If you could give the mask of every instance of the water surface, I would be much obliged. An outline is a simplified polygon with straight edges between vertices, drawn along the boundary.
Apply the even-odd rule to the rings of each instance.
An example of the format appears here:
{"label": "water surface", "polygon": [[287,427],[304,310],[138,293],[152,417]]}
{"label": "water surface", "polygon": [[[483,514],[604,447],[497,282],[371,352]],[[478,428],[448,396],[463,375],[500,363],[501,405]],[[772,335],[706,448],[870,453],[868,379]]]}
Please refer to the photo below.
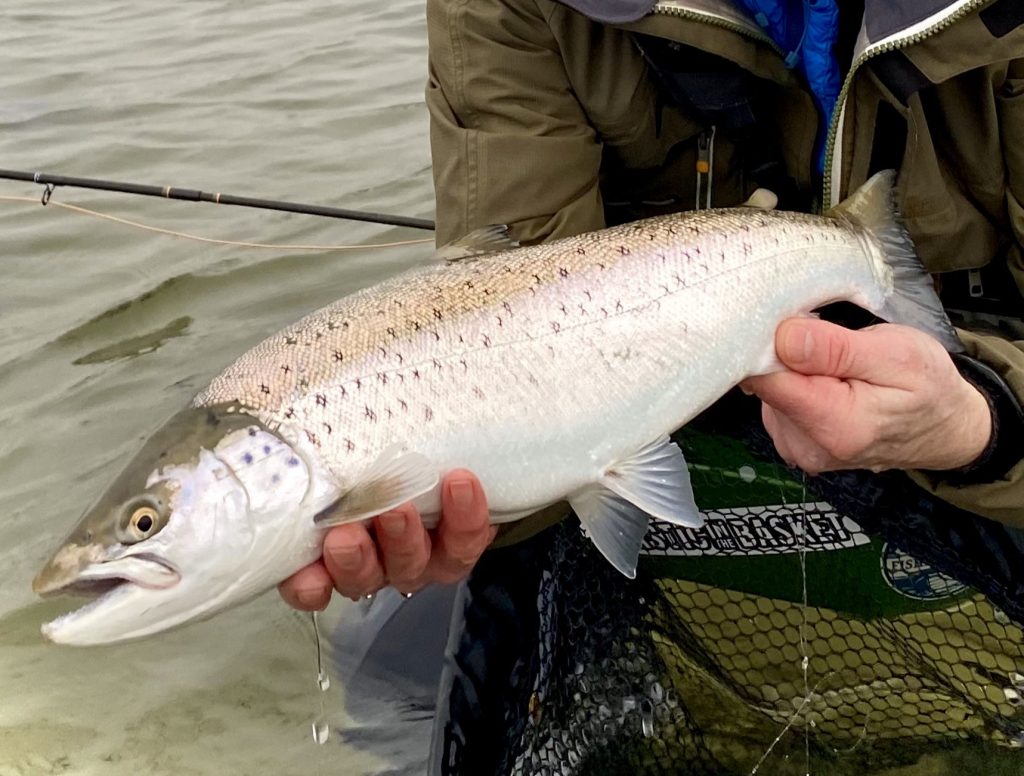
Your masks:
{"label": "water surface", "polygon": [[[35,570],[143,438],[244,349],[306,312],[424,259],[423,247],[323,253],[214,246],[155,234],[49,207],[0,200],[3,279],[0,283],[0,712],[0,774],[374,773],[415,759],[418,753],[397,751],[392,764],[332,739],[322,748],[312,744],[310,723],[324,701],[317,689],[311,630],[272,594],[214,620],[138,644],[90,649],[58,648],[42,643],[37,627],[68,604],[37,601],[29,588]],[[422,84],[425,76],[425,28],[422,2],[213,0],[139,4],[122,0],[7,0],[0,14],[0,167],[188,187],[427,217],[433,213]],[[53,199],[172,229],[223,239],[275,243],[348,244],[423,237],[424,233],[325,219],[58,188]],[[0,181],[0,196],[40,196],[39,186]],[[331,692],[326,711],[344,728],[340,697]]]}

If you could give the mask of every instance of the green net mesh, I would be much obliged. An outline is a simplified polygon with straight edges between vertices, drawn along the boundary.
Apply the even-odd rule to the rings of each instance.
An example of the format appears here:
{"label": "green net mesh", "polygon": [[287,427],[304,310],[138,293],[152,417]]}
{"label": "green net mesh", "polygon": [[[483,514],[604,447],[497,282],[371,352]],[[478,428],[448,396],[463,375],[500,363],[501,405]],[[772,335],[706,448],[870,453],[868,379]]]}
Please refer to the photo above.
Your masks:
{"label": "green net mesh", "polygon": [[[538,576],[535,633],[514,667],[503,698],[504,750],[497,758],[497,773],[530,776],[601,774],[885,774],[891,776],[942,774],[1024,774],[1024,631],[986,597],[895,546],[863,532],[854,521],[807,495],[805,487],[773,464],[756,461],[729,440],[689,433],[683,443],[707,525],[697,531],[658,524],[651,529],[637,581],[624,580],[592,547],[575,522],[556,527]],[[449,773],[475,772],[459,769],[457,756]]]}

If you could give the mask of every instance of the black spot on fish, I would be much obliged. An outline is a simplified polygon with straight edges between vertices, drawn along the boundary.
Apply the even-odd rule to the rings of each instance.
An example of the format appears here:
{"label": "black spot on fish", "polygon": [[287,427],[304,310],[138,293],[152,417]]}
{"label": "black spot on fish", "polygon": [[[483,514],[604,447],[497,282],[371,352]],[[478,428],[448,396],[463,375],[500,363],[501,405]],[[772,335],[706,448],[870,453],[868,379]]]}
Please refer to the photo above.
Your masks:
{"label": "black spot on fish", "polygon": [[432,361],[433,365],[436,369],[440,370],[442,369],[442,365],[440,361],[438,359],[434,358]]}
{"label": "black spot on fish", "polygon": [[432,420],[433,414],[432,408],[428,407],[425,407],[425,420],[428,421]]}
{"label": "black spot on fish", "polygon": [[578,247],[575,251],[577,255],[584,255],[586,254],[586,250],[582,247]]}
{"label": "black spot on fish", "polygon": [[413,377],[416,379],[420,379],[421,375],[419,370],[414,368],[413,373]]}
{"label": "black spot on fish", "polygon": [[562,278],[567,278],[569,274],[569,273],[568,269],[564,267],[560,267],[559,269],[559,273]]}
{"label": "black spot on fish", "polygon": [[355,450],[355,446],[354,442],[350,439],[346,439],[346,448],[348,452],[352,452]]}
{"label": "black spot on fish", "polygon": [[261,384],[260,387],[261,392],[269,395],[271,391],[270,392],[270,387],[265,384]]}
{"label": "black spot on fish", "polygon": [[482,334],[482,341],[484,346],[488,348],[492,345],[490,337],[486,334]]}
{"label": "black spot on fish", "polygon": [[389,335],[393,338],[397,338],[397,334],[395,328],[393,327],[388,327],[386,330]]}
{"label": "black spot on fish", "polygon": [[290,373],[291,372],[291,368],[289,365],[285,364],[280,367],[282,371],[286,374]]}
{"label": "black spot on fish", "polygon": [[620,246],[619,249],[620,254],[624,256],[626,255],[630,255],[630,250],[625,246]]}
{"label": "black spot on fish", "polygon": [[551,321],[550,324],[551,328],[554,333],[556,333],[560,332],[560,324],[556,321]]}
{"label": "black spot on fish", "polygon": [[337,327],[337,325],[333,320],[329,320],[327,323],[327,327],[329,331],[334,331]]}
{"label": "black spot on fish", "polygon": [[254,428],[249,428],[247,432],[249,437],[255,437],[257,433],[256,429]]}
{"label": "black spot on fish", "polygon": [[295,412],[293,407],[288,407],[290,408],[286,411],[285,416],[287,419],[291,419],[295,417]]}
{"label": "black spot on fish", "polygon": [[327,407],[327,399],[326,395],[322,394],[317,394],[315,399],[318,406]]}
{"label": "black spot on fish", "polygon": [[382,384],[387,384],[388,380],[387,374],[383,372],[378,372],[377,377],[378,381]]}
{"label": "black spot on fish", "polygon": [[399,399],[398,401],[401,408],[406,411],[408,410],[408,406],[406,401]]}
{"label": "black spot on fish", "polygon": [[375,422],[377,418],[376,413],[368,406],[364,406],[364,416],[372,422]]}
{"label": "black spot on fish", "polygon": [[439,321],[443,319],[443,315],[442,311],[438,308],[433,308],[433,315],[435,319]]}
{"label": "black spot on fish", "polygon": [[297,338],[296,338],[292,336],[287,336],[285,339],[285,343],[288,345],[294,345],[298,342]]}
{"label": "black spot on fish", "polygon": [[344,356],[343,352],[339,350],[335,350],[333,354],[333,358],[336,362],[340,362],[344,360]]}
{"label": "black spot on fish", "polygon": [[323,423],[323,425],[326,430],[328,435],[332,434],[332,429],[331,425],[327,423]]}

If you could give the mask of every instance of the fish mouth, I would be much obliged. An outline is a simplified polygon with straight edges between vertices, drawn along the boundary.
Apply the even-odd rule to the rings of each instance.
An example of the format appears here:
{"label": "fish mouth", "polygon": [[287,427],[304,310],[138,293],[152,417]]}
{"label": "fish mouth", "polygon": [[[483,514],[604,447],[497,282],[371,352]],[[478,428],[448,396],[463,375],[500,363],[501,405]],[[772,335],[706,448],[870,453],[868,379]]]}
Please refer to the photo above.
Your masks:
{"label": "fish mouth", "polygon": [[164,589],[172,587],[180,581],[181,574],[170,562],[151,553],[140,553],[120,557],[110,560],[90,563],[81,568],[61,574],[48,574],[46,569],[32,582],[35,593],[47,598],[62,595],[94,597],[101,596],[128,584],[147,589]]}

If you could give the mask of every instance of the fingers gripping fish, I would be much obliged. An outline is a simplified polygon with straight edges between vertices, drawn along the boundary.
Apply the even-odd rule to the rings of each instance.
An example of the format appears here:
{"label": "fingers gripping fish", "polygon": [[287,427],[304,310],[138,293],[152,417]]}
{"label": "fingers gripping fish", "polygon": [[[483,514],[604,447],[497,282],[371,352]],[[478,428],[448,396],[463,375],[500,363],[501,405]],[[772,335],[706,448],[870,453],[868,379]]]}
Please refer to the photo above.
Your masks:
{"label": "fingers gripping fish", "polygon": [[412,499],[428,521],[438,517],[440,477],[456,467],[473,469],[487,491],[493,522],[513,521],[560,500],[569,500],[595,545],[618,570],[632,578],[649,518],[695,527],[701,523],[682,453],[667,437],[747,376],[777,370],[773,339],[778,322],[833,301],[849,300],[888,320],[924,328],[953,350],[960,347],[906,234],[893,217],[892,173],[881,173],[825,217],[739,208],[659,217],[533,247],[517,247],[497,228],[484,229],[440,253],[451,261],[409,272],[342,299],[268,338],[238,359],[150,439],[37,576],[37,593],[101,592],[99,599],[44,626],[44,634],[57,643],[94,644],[141,637],[233,606],[272,587],[319,556],[324,533],[332,524],[363,520]]}

